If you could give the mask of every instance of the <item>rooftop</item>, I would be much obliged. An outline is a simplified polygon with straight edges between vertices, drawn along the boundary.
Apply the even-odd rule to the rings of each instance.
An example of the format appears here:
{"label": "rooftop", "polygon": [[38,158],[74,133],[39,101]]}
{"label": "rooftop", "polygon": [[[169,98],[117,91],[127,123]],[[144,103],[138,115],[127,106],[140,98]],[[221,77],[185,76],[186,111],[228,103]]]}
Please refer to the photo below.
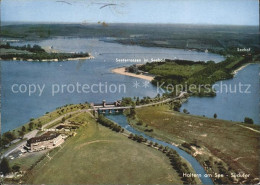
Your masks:
{"label": "rooftop", "polygon": [[38,137],[36,137],[32,138],[27,141],[27,144],[36,143],[38,142],[50,140],[55,138],[59,136],[61,134],[54,132],[48,132]]}

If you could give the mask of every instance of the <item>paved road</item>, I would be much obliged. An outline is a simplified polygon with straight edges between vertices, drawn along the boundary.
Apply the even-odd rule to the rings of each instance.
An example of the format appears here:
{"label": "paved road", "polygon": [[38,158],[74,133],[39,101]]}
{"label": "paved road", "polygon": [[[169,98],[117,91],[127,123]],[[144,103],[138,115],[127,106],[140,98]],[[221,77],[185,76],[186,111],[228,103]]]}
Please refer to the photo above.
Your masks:
{"label": "paved road", "polygon": [[[67,113],[53,120],[48,123],[43,125],[42,128],[43,129],[57,121],[63,119],[61,118],[65,117],[69,115],[71,115],[81,112],[85,112],[89,110],[90,109],[82,109],[84,110],[79,110]],[[20,143],[17,146],[12,149],[7,150],[3,155],[2,153],[1,160],[3,157],[7,157],[12,153],[17,150],[21,150],[26,143],[28,141],[24,141]],[[36,130],[31,131],[23,136],[25,137],[24,138],[28,139],[27,140],[32,138],[36,136],[38,132],[37,128]]]}
{"label": "paved road", "polygon": [[[135,108],[140,108],[150,106],[159,104],[169,102],[173,100],[175,100],[179,98],[181,98],[187,93],[185,92],[181,92],[179,96],[174,98],[168,98],[164,100],[158,102],[152,103],[141,105],[136,106]],[[112,106],[110,107],[102,107],[94,108],[96,109],[103,110],[118,109],[127,109],[132,107],[133,106],[128,106],[120,107]],[[89,109],[89,110],[93,110],[93,109]]]}
{"label": "paved road", "polygon": [[[19,149],[19,150],[23,148],[23,147],[26,143],[28,141],[24,141],[20,143],[15,147],[15,148],[7,150],[1,157],[1,159],[4,157],[8,157],[10,154]],[[24,139],[25,138],[29,139],[35,137],[38,132],[38,130],[34,130],[24,135]]]}
{"label": "paved road", "polygon": [[56,122],[57,121],[62,120],[62,118],[66,117],[66,116],[75,114],[85,110],[87,110],[89,109],[85,109],[83,110],[78,110],[71,112],[65,114],[53,120],[48,123],[43,125],[42,128],[43,129]]}

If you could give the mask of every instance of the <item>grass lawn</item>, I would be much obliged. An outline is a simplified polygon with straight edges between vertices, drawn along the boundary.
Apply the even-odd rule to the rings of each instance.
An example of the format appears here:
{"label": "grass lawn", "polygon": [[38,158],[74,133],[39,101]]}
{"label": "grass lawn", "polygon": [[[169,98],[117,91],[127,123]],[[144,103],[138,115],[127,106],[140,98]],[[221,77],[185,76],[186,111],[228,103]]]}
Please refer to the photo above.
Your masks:
{"label": "grass lawn", "polygon": [[[154,67],[150,70],[149,69],[149,73],[156,75],[168,76],[175,75],[188,77],[189,76],[196,72],[201,70],[205,68],[205,67],[206,66],[197,64],[195,65],[180,65],[173,62],[167,62],[164,64],[158,65]],[[152,63],[151,65],[153,65]]]}
{"label": "grass lawn", "polygon": [[96,122],[88,113],[84,113],[74,118],[85,122],[77,131],[77,135],[68,139],[62,146],[62,148],[58,148],[51,152],[50,155],[51,159],[46,158],[33,169],[31,174],[28,178],[26,183],[40,184],[44,183],[49,184],[127,184],[181,184],[182,182],[175,170],[171,167],[169,159],[163,153],[139,143],[132,141],[121,134],[114,132],[109,129],[98,124]]}
{"label": "grass lawn", "polygon": [[[200,147],[192,146],[192,150],[189,151],[202,163],[207,160],[211,160],[213,165],[213,171],[214,169],[214,165],[219,161],[224,162],[224,166],[229,170],[233,169],[237,172],[243,172],[251,174],[254,177],[258,177],[259,173],[259,143],[260,135],[259,133],[260,127],[256,125],[241,124],[239,123],[221,120],[189,115],[169,110],[168,106],[158,106],[154,107],[147,107],[139,109],[136,109],[138,119],[143,121],[143,126],[137,126],[132,119],[132,124],[138,129],[143,130],[148,128],[153,130],[153,132],[147,132],[147,134],[160,138],[169,142],[173,142],[179,145],[185,142],[190,143],[197,143]],[[246,128],[241,126],[252,127],[255,131]]]}
{"label": "grass lawn", "polygon": [[22,171],[26,171],[27,170],[43,157],[47,151],[46,150],[44,151],[32,153],[28,153],[24,154],[25,155],[18,158],[13,159],[15,160],[10,160],[10,166],[14,166],[16,164],[20,166]]}

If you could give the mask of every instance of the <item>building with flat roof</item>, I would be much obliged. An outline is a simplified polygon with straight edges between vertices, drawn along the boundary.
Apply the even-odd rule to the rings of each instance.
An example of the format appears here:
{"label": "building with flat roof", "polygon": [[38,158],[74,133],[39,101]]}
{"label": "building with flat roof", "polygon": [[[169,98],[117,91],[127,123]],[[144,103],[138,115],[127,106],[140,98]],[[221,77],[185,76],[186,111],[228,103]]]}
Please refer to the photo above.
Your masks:
{"label": "building with flat roof", "polygon": [[55,132],[48,132],[40,136],[32,138],[28,140],[27,141],[26,148],[32,152],[37,151],[54,148],[62,144],[64,141],[63,137],[59,133]]}

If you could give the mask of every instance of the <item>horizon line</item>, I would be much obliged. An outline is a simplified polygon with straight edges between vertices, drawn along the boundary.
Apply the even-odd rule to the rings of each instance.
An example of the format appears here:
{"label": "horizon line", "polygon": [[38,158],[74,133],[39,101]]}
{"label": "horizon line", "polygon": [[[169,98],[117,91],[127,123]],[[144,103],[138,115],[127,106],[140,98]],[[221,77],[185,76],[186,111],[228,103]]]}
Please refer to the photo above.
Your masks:
{"label": "horizon line", "polygon": [[248,26],[255,27],[259,27],[259,23],[258,25],[248,24],[249,25],[241,24],[219,24],[201,23],[147,23],[129,22],[110,22],[100,21],[100,23],[96,22],[83,22],[85,21],[79,22],[64,22],[40,21],[22,21],[24,22],[18,21],[1,21],[1,24],[3,27],[2,23],[8,24],[10,25],[29,24],[71,24],[90,25],[99,25],[103,23],[110,24],[135,24],[142,25],[140,24],[147,25],[185,25],[204,26],[243,26],[250,27]]}

